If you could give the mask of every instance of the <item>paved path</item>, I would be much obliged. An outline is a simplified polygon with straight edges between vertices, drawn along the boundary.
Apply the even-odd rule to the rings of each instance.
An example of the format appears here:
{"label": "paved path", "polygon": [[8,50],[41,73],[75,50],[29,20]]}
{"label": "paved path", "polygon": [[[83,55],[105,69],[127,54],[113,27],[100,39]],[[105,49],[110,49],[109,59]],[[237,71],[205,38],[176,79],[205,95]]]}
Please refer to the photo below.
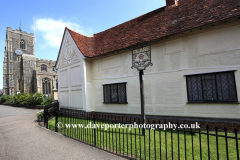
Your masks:
{"label": "paved path", "polygon": [[119,160],[124,158],[122,158],[114,155],[82,143],[71,139],[56,133],[40,127],[38,125],[35,121],[36,119],[36,113],[38,110],[27,109],[8,106],[0,105],[0,160],[10,160],[14,159],[27,160],[33,159],[35,160],[42,159],[46,160],[51,159],[62,159],[67,160],[65,159],[73,160],[71,159],[94,160],[112,160],[114,159]]}

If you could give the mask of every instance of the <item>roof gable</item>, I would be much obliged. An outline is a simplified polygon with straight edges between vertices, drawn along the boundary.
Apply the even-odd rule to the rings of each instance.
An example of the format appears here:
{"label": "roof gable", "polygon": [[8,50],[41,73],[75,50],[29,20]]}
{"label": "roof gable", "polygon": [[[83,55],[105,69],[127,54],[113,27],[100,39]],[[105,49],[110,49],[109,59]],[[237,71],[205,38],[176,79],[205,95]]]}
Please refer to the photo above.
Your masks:
{"label": "roof gable", "polygon": [[84,57],[78,47],[79,46],[76,46],[75,42],[72,38],[67,29],[65,29],[63,38],[60,49],[56,65],[56,68],[63,68],[70,65],[80,62],[82,58],[80,57]]}

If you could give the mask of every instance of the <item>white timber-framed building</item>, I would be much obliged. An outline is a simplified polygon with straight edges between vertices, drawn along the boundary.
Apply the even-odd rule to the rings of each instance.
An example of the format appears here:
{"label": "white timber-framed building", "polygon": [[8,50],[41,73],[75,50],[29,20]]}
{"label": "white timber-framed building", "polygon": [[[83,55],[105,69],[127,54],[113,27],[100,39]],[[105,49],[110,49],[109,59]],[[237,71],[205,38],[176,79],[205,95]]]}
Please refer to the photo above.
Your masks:
{"label": "white timber-framed building", "polygon": [[[139,79],[137,69],[131,69],[132,63],[132,46],[151,42],[151,54],[153,66],[149,66],[144,72],[145,107],[147,115],[198,118],[211,118],[234,119],[238,120],[240,116],[240,106],[239,102],[240,96],[240,8],[237,4],[240,4],[240,1],[212,1],[203,5],[203,1],[191,0],[183,0],[175,1],[167,0],[167,6],[158,9],[143,15],[124,23],[89,37],[76,32],[66,27],[64,33],[56,65],[58,72],[59,86],[58,91],[60,108],[68,108],[88,111],[122,114],[141,114]],[[214,13],[210,12],[214,9]]]}

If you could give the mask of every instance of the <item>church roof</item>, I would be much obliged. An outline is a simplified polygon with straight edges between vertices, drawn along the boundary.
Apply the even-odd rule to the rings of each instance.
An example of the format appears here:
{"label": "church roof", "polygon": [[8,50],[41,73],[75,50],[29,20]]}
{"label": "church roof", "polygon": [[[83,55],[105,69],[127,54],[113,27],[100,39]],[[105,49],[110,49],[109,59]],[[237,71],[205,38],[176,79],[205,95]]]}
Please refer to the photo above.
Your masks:
{"label": "church roof", "polygon": [[160,8],[131,20],[121,24],[99,33],[95,34],[91,37],[85,36],[74,31],[68,28],[65,28],[68,30],[79,49],[85,57],[94,57],[108,53],[114,51],[126,48],[136,44],[155,40],[171,35],[213,23],[224,20],[230,18],[235,17],[240,15],[240,0],[179,0],[177,5],[165,7]]}

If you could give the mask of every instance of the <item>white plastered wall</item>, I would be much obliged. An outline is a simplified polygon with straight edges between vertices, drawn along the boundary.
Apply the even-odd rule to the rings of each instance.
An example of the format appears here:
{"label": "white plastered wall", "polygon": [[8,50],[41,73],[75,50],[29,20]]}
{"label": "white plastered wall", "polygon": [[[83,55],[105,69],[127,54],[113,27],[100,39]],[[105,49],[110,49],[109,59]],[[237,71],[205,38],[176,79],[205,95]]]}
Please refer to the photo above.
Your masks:
{"label": "white plastered wall", "polygon": [[[238,98],[239,101],[240,97],[240,25],[234,26],[194,35],[191,36],[170,41],[160,42],[151,46],[152,58],[153,66],[149,66],[144,72],[145,96],[145,107],[147,115],[185,116],[192,117],[230,118],[240,118],[240,104],[208,104],[204,103],[200,104],[187,104],[187,96],[186,77],[183,75],[214,72],[218,72],[230,70],[235,70],[235,76]],[[91,85],[91,96],[89,93],[89,102],[91,98],[91,110],[105,112],[135,114],[140,114],[140,94],[138,72],[136,69],[131,69],[132,62],[131,51],[127,51],[127,52],[117,55],[89,62],[87,66],[88,68],[86,74],[90,74],[92,78],[86,79],[86,83]],[[110,83],[117,83],[120,82],[127,82],[127,98],[128,104],[103,104],[103,84]]]}
{"label": "white plastered wall", "polygon": [[58,75],[59,82],[58,87],[59,103],[60,107],[67,108],[78,109],[83,110],[81,109],[86,109],[85,100],[85,91],[84,70],[84,62],[82,54],[77,47],[72,38],[67,30],[63,38],[63,40],[62,47],[60,51],[59,59],[57,63]]}

